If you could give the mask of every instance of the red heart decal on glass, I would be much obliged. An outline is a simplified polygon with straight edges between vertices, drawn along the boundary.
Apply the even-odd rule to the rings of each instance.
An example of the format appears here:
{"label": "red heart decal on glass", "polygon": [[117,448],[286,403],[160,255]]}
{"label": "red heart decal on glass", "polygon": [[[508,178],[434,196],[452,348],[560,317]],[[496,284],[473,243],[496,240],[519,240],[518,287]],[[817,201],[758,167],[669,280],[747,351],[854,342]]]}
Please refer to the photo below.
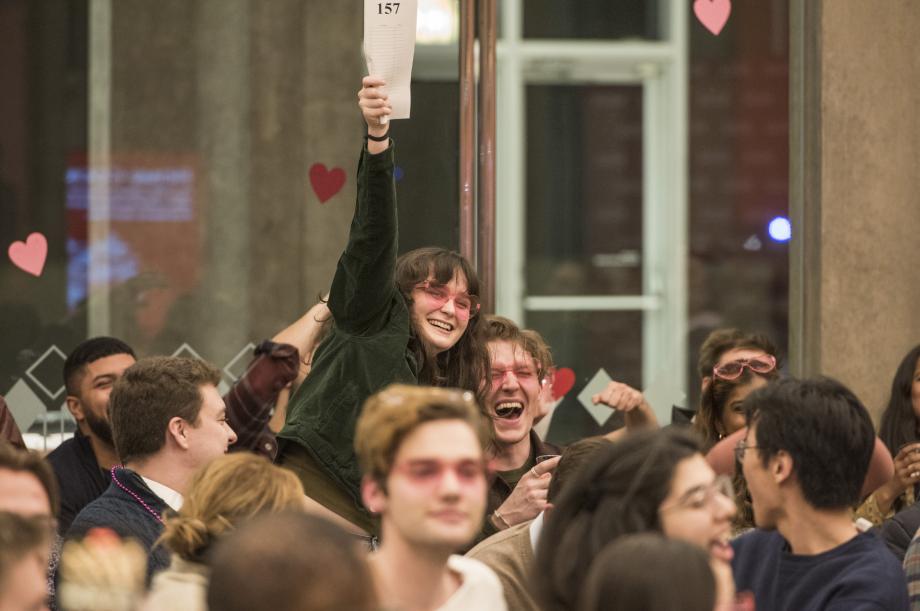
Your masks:
{"label": "red heart decal on glass", "polygon": [[731,0],[695,0],[694,5],[694,13],[698,19],[712,34],[717,35],[720,33],[727,21],[731,12]]}
{"label": "red heart decal on glass", "polygon": [[323,163],[314,163],[309,170],[309,176],[311,185],[321,204],[324,203],[339,192],[344,185],[346,178],[345,171],[341,168],[333,168],[329,171]]}
{"label": "red heart decal on glass", "polygon": [[554,400],[558,400],[565,396],[574,386],[576,378],[575,372],[571,368],[563,367],[555,370],[552,383],[552,396]]}
{"label": "red heart decal on glass", "polygon": [[8,254],[11,261],[18,267],[24,271],[37,277],[41,275],[46,259],[48,247],[46,237],[37,231],[28,236],[25,242],[19,241],[13,242],[8,249]]}

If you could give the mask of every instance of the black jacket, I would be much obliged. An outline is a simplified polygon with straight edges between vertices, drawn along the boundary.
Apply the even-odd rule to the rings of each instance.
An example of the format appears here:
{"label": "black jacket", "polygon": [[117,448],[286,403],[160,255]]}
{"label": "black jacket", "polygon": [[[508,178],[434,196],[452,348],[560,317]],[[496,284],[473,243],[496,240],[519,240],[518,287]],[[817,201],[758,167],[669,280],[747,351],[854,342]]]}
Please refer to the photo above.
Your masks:
{"label": "black jacket", "polygon": [[908,547],[920,525],[920,501],[897,513],[892,517],[886,520],[876,529],[889,548],[896,556],[899,562],[903,562]]}
{"label": "black jacket", "polygon": [[109,473],[100,468],[95,458],[90,439],[77,430],[73,438],[66,440],[47,456],[59,484],[61,504],[58,522],[59,534],[64,535],[77,515],[84,508],[103,494],[111,482]]}

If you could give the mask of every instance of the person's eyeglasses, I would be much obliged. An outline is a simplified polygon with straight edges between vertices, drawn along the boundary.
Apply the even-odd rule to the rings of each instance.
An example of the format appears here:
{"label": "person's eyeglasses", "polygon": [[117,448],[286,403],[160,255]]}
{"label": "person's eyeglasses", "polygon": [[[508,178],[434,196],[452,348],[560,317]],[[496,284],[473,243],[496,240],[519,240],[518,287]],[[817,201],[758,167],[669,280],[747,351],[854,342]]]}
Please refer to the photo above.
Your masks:
{"label": "person's eyeglasses", "polygon": [[730,477],[726,475],[718,475],[709,485],[703,485],[692,488],[684,493],[674,504],[660,509],[663,512],[678,508],[702,509],[713,505],[717,498],[726,499],[734,503],[734,488]]}
{"label": "person's eyeglasses", "polygon": [[441,482],[443,478],[448,472],[452,472],[458,483],[464,486],[476,485],[485,480],[487,473],[487,463],[483,460],[464,460],[453,462],[430,459],[412,460],[395,465],[390,472],[401,474],[414,484],[421,486],[433,486]]}
{"label": "person's eyeglasses", "polygon": [[732,380],[736,379],[742,375],[744,369],[747,368],[754,373],[763,374],[773,371],[776,367],[776,360],[774,356],[765,354],[754,358],[733,360],[720,365],[716,365],[713,369],[714,376],[726,380]]}
{"label": "person's eyeglasses", "polygon": [[449,301],[453,300],[457,317],[462,320],[468,320],[473,317],[479,312],[480,304],[478,297],[465,293],[451,293],[445,286],[431,283],[430,280],[416,285],[415,288],[420,291],[427,301],[434,307],[440,307]]}
{"label": "person's eyeglasses", "polygon": [[747,440],[741,439],[738,443],[734,449],[735,458],[738,463],[743,462],[744,457],[746,449],[757,449],[758,446],[748,444]]}

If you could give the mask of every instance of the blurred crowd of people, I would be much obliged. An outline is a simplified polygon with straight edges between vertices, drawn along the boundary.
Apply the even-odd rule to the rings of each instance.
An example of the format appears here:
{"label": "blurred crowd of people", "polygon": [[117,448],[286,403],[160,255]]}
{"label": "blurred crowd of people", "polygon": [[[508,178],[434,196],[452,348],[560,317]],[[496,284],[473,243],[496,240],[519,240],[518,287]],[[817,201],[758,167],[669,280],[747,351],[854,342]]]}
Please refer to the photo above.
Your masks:
{"label": "blurred crowd of people", "polygon": [[199,359],[156,356],[138,359],[131,346],[113,337],[91,337],[69,353],[63,369],[67,408],[77,422],[78,432],[45,457],[24,449],[13,421],[0,408],[0,609],[284,611],[635,610],[920,610],[920,504],[920,345],[909,351],[898,368],[878,434],[864,405],[843,383],[829,378],[799,379],[782,376],[780,356],[768,337],[735,329],[715,330],[704,343],[697,362],[701,399],[689,423],[660,423],[642,392],[613,380],[591,400],[623,414],[623,428],[560,447],[540,437],[534,427],[550,410],[553,351],[538,333],[479,310],[481,289],[474,267],[458,253],[429,247],[398,255],[394,147],[385,118],[391,111],[382,80],[366,76],[358,98],[368,130],[358,169],[356,213],[328,295],[283,331],[258,346],[246,373],[221,397],[221,371]]}

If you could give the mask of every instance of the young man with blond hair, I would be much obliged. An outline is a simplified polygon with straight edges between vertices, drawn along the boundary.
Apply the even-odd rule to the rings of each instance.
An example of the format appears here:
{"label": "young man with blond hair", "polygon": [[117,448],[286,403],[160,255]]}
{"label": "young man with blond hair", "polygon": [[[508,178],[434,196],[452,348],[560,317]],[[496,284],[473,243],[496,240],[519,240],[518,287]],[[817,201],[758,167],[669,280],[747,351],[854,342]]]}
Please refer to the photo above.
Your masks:
{"label": "young man with blond hair", "polygon": [[414,611],[458,611],[467,609],[505,611],[506,607],[500,583],[494,573],[482,563],[454,554],[472,541],[480,529],[486,505],[486,461],[483,447],[488,434],[472,393],[448,389],[392,385],[367,399],[356,427],[355,448],[363,472],[362,495],[366,507],[381,518],[382,545],[369,559],[381,607]]}

